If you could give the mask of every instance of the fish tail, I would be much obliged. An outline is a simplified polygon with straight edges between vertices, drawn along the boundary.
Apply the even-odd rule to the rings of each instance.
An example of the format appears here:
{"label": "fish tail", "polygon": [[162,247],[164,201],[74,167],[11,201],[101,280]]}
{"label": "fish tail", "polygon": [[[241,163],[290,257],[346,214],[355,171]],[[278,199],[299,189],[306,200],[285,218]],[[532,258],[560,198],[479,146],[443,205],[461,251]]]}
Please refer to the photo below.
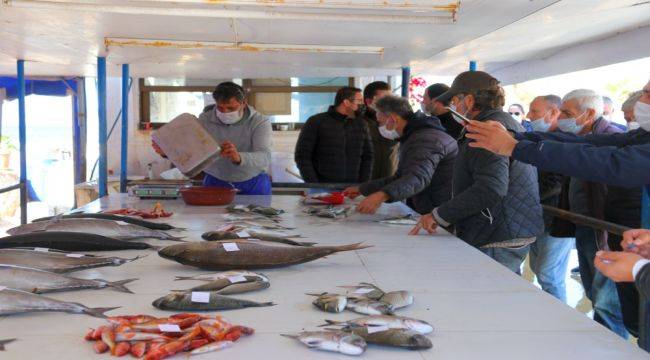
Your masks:
{"label": "fish tail", "polygon": [[364,246],[362,242],[358,243],[350,244],[347,245],[337,246],[334,247],[336,252],[351,251],[363,249],[368,248],[373,246],[371,245],[365,245]]}
{"label": "fish tail", "polygon": [[289,338],[294,339],[298,339],[299,337],[299,335],[293,334],[280,334],[280,336],[288,337]]}
{"label": "fish tail", "polygon": [[257,307],[264,307],[271,306],[275,306],[276,304],[272,302],[265,302],[261,303],[258,303]]}
{"label": "fish tail", "polygon": [[306,295],[311,296],[317,296],[317,297],[327,294],[327,292],[322,292],[324,293],[305,293]]}
{"label": "fish tail", "polygon": [[175,277],[174,281],[189,280],[193,280],[194,277],[192,276],[175,276]]}
{"label": "fish tail", "polygon": [[0,351],[4,351],[5,349],[5,345],[12,342],[16,340],[15,338],[11,339],[0,340]]}
{"label": "fish tail", "polygon": [[124,285],[139,279],[135,278],[131,278],[133,279],[128,279],[119,281],[111,282],[99,279],[97,279],[97,280],[105,282],[107,286],[112,288],[118,291],[128,293],[133,293],[132,291],[125,286]]}
{"label": "fish tail", "polygon": [[120,308],[121,307],[100,307],[96,308],[86,308],[83,310],[83,314],[84,313],[91,316],[101,318],[106,318],[107,316],[103,313],[113,310]]}
{"label": "fish tail", "polygon": [[325,319],[325,324],[319,325],[318,326],[318,327],[333,326],[340,325],[344,325],[345,323],[346,322],[331,320]]}

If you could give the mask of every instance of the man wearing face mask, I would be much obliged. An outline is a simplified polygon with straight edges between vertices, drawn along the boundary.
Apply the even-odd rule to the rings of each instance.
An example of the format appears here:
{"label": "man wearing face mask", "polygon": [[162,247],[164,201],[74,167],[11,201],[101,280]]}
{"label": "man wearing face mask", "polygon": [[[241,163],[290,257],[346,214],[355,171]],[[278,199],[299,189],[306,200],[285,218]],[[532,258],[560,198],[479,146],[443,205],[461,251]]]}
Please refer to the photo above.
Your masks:
{"label": "man wearing face mask", "polygon": [[[649,81],[634,109],[635,116],[641,128],[626,133],[577,135],[565,133],[535,133],[510,135],[495,123],[482,124],[474,123],[470,125],[467,137],[476,140],[471,146],[482,148],[526,162],[548,171],[553,171],[574,177],[571,183],[591,181],[617,185],[608,187],[605,197],[586,209],[590,212],[597,211],[607,220],[632,227],[638,227],[640,205],[638,185],[650,184],[650,174],[647,170],[650,163],[650,91]],[[635,302],[637,297],[630,294],[630,284],[618,284],[618,295],[612,296],[612,286],[602,281],[603,275],[593,270],[593,254],[603,242],[600,235],[598,244],[594,239],[598,234],[592,230],[577,228],[575,241],[579,251],[581,276],[588,295],[594,299],[596,318],[622,336],[626,335],[621,323],[620,310],[615,302],[620,302],[624,322],[627,329],[634,334],[638,328]],[[582,93],[592,99],[597,99],[593,92],[580,91],[568,94],[562,107],[567,121],[564,126],[576,133],[586,133],[580,125],[586,121],[576,120],[582,112],[588,112],[587,118],[594,118],[595,110],[603,107],[596,101],[571,101],[581,99],[575,95]],[[571,207],[585,205],[580,202],[581,196],[593,202],[594,196],[587,197],[585,192],[577,193],[573,187]],[[609,247],[615,250],[618,246],[616,237],[610,234],[608,238]],[[579,242],[579,237],[586,239]]]}
{"label": "man wearing face mask", "polygon": [[398,145],[397,141],[385,138],[380,133],[374,104],[379,99],[384,96],[391,94],[391,89],[388,83],[381,81],[377,81],[369,84],[364,88],[363,94],[365,106],[362,116],[368,127],[373,146],[373,167],[371,180],[380,179],[394,175],[397,165],[397,161]]}
{"label": "man wearing face mask", "polygon": [[[270,121],[263,115],[247,104],[244,89],[240,86],[231,82],[225,82],[218,85],[213,93],[216,105],[207,107],[199,117],[199,121],[203,126],[217,141],[221,147],[221,157],[204,170],[205,174],[203,185],[229,188],[233,187],[240,190],[239,194],[252,195],[271,195],[271,182],[267,173],[271,159],[271,141],[272,129]],[[154,145],[154,149],[161,154],[158,148]]]}
{"label": "man wearing face mask", "polygon": [[[483,150],[470,147],[468,139],[462,139],[459,143],[459,152],[454,166],[453,187],[453,198],[437,207],[431,213],[422,216],[417,226],[411,230],[410,235],[416,235],[422,228],[432,234],[439,225],[446,227],[453,225],[457,236],[469,244],[478,248],[486,254],[512,271],[519,274],[521,265],[528,251],[528,245],[535,241],[535,237],[543,233],[543,222],[538,190],[537,176],[533,167]],[[475,119],[479,122],[494,119],[513,132],[523,132],[524,128],[507,113],[501,110],[504,105],[505,95],[497,79],[482,71],[468,71],[458,75],[449,90],[437,98],[441,101],[451,100],[450,107],[469,119]]]}
{"label": "man wearing face mask", "polygon": [[360,89],[352,87],[340,88],[335,97],[335,102],[327,112],[315,115],[309,118],[301,130],[295,149],[295,161],[305,182],[314,183],[357,183],[370,180],[372,174],[373,156],[372,143],[366,123],[360,117],[364,100]]}
{"label": "man wearing face mask", "polygon": [[449,102],[444,103],[437,100],[437,97],[449,90],[449,86],[441,83],[430,85],[424,92],[422,104],[421,102],[422,111],[427,114],[437,117],[440,121],[446,132],[455,139],[459,139],[462,131],[465,128],[454,119],[451,113],[446,107],[449,106]]}
{"label": "man wearing face mask", "polygon": [[634,108],[637,102],[643,94],[643,91],[636,91],[631,93],[630,93],[628,97],[621,107],[621,111],[623,112],[625,120],[627,124],[627,131],[632,131],[640,128],[638,121],[637,123],[634,116]]}
{"label": "man wearing face mask", "polygon": [[[530,248],[530,265],[542,289],[562,301],[566,303],[566,291],[565,280],[570,252],[574,245],[574,237],[555,237],[551,235],[551,231],[553,223],[553,217],[545,213],[544,216],[545,232],[537,238]],[[537,96],[530,104],[527,116],[534,131],[547,132],[557,131],[557,120],[560,113],[561,97],[554,95]],[[559,193],[562,187],[563,176],[558,174],[544,171],[538,169],[539,189],[541,203],[547,205],[558,207],[560,198]]]}
{"label": "man wearing face mask", "polygon": [[375,213],[382,203],[407,200],[407,205],[420,214],[429,213],[436,207],[450,199],[453,168],[458,149],[456,141],[447,134],[437,118],[428,116],[421,112],[414,113],[407,99],[390,95],[381,98],[375,102],[380,134],[389,140],[399,140],[400,161],[395,175],[363,183],[357,187],[350,187],[343,192],[352,199],[360,194],[367,197],[356,207],[359,212],[369,214]]}

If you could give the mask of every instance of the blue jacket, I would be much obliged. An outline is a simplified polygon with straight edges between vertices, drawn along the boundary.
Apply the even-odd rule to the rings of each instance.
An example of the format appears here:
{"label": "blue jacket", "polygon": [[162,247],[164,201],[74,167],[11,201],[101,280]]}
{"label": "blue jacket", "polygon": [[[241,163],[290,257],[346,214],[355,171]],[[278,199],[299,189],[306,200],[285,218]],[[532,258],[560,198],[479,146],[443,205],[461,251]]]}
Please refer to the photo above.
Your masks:
{"label": "blue jacket", "polygon": [[581,136],[559,132],[547,133],[534,132],[528,133],[516,133],[515,137],[519,142],[514,149],[512,157],[516,160],[533,165],[543,170],[557,173],[590,181],[625,187],[637,187],[650,184],[650,133],[642,129],[638,129],[627,133]]}

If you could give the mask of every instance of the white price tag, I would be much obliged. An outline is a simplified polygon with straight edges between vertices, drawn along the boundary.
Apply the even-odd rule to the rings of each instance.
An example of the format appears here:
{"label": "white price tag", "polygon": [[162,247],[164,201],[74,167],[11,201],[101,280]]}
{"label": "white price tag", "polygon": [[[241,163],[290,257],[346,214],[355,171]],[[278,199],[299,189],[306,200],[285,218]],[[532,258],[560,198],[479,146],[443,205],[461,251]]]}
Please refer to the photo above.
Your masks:
{"label": "white price tag", "polygon": [[368,334],[369,334],[386,331],[389,330],[389,327],[385,325],[380,325],[382,326],[368,326],[367,329]]}
{"label": "white price tag", "polygon": [[236,235],[241,238],[246,238],[250,237],[250,234],[247,232],[243,230],[238,232],[237,231]]}
{"label": "white price tag", "polygon": [[375,289],[369,288],[361,288],[354,291],[355,294],[366,294],[371,292]]}
{"label": "white price tag", "polygon": [[233,252],[238,251],[240,250],[236,243],[223,243],[223,247],[225,251],[229,252]]}
{"label": "white price tag", "polygon": [[50,250],[47,248],[37,247],[33,249],[35,250],[33,251],[43,252],[47,252]]}
{"label": "white price tag", "polygon": [[66,254],[66,257],[75,258],[81,258],[85,256],[84,254],[77,254],[71,253],[73,254]]}
{"label": "white price tag", "polygon": [[208,292],[192,292],[191,295],[191,301],[197,303],[209,303],[210,301],[210,293]]}
{"label": "white price tag", "polygon": [[231,284],[243,282],[247,282],[247,280],[245,276],[239,275],[235,275],[237,276],[231,276],[227,278]]}
{"label": "white price tag", "polygon": [[174,324],[162,324],[158,325],[160,331],[163,332],[181,332],[181,330],[179,326]]}

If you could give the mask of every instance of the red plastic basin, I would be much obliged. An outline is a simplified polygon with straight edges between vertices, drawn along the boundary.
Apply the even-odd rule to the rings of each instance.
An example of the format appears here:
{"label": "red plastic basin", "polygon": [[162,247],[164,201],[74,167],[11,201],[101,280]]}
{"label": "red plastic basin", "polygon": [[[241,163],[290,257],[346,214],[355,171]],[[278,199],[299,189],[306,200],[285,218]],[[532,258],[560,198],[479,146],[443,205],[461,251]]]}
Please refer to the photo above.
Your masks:
{"label": "red plastic basin", "polygon": [[237,189],[228,188],[199,186],[198,186],[182,187],[180,193],[183,200],[187,205],[210,206],[227,205],[233,202]]}

